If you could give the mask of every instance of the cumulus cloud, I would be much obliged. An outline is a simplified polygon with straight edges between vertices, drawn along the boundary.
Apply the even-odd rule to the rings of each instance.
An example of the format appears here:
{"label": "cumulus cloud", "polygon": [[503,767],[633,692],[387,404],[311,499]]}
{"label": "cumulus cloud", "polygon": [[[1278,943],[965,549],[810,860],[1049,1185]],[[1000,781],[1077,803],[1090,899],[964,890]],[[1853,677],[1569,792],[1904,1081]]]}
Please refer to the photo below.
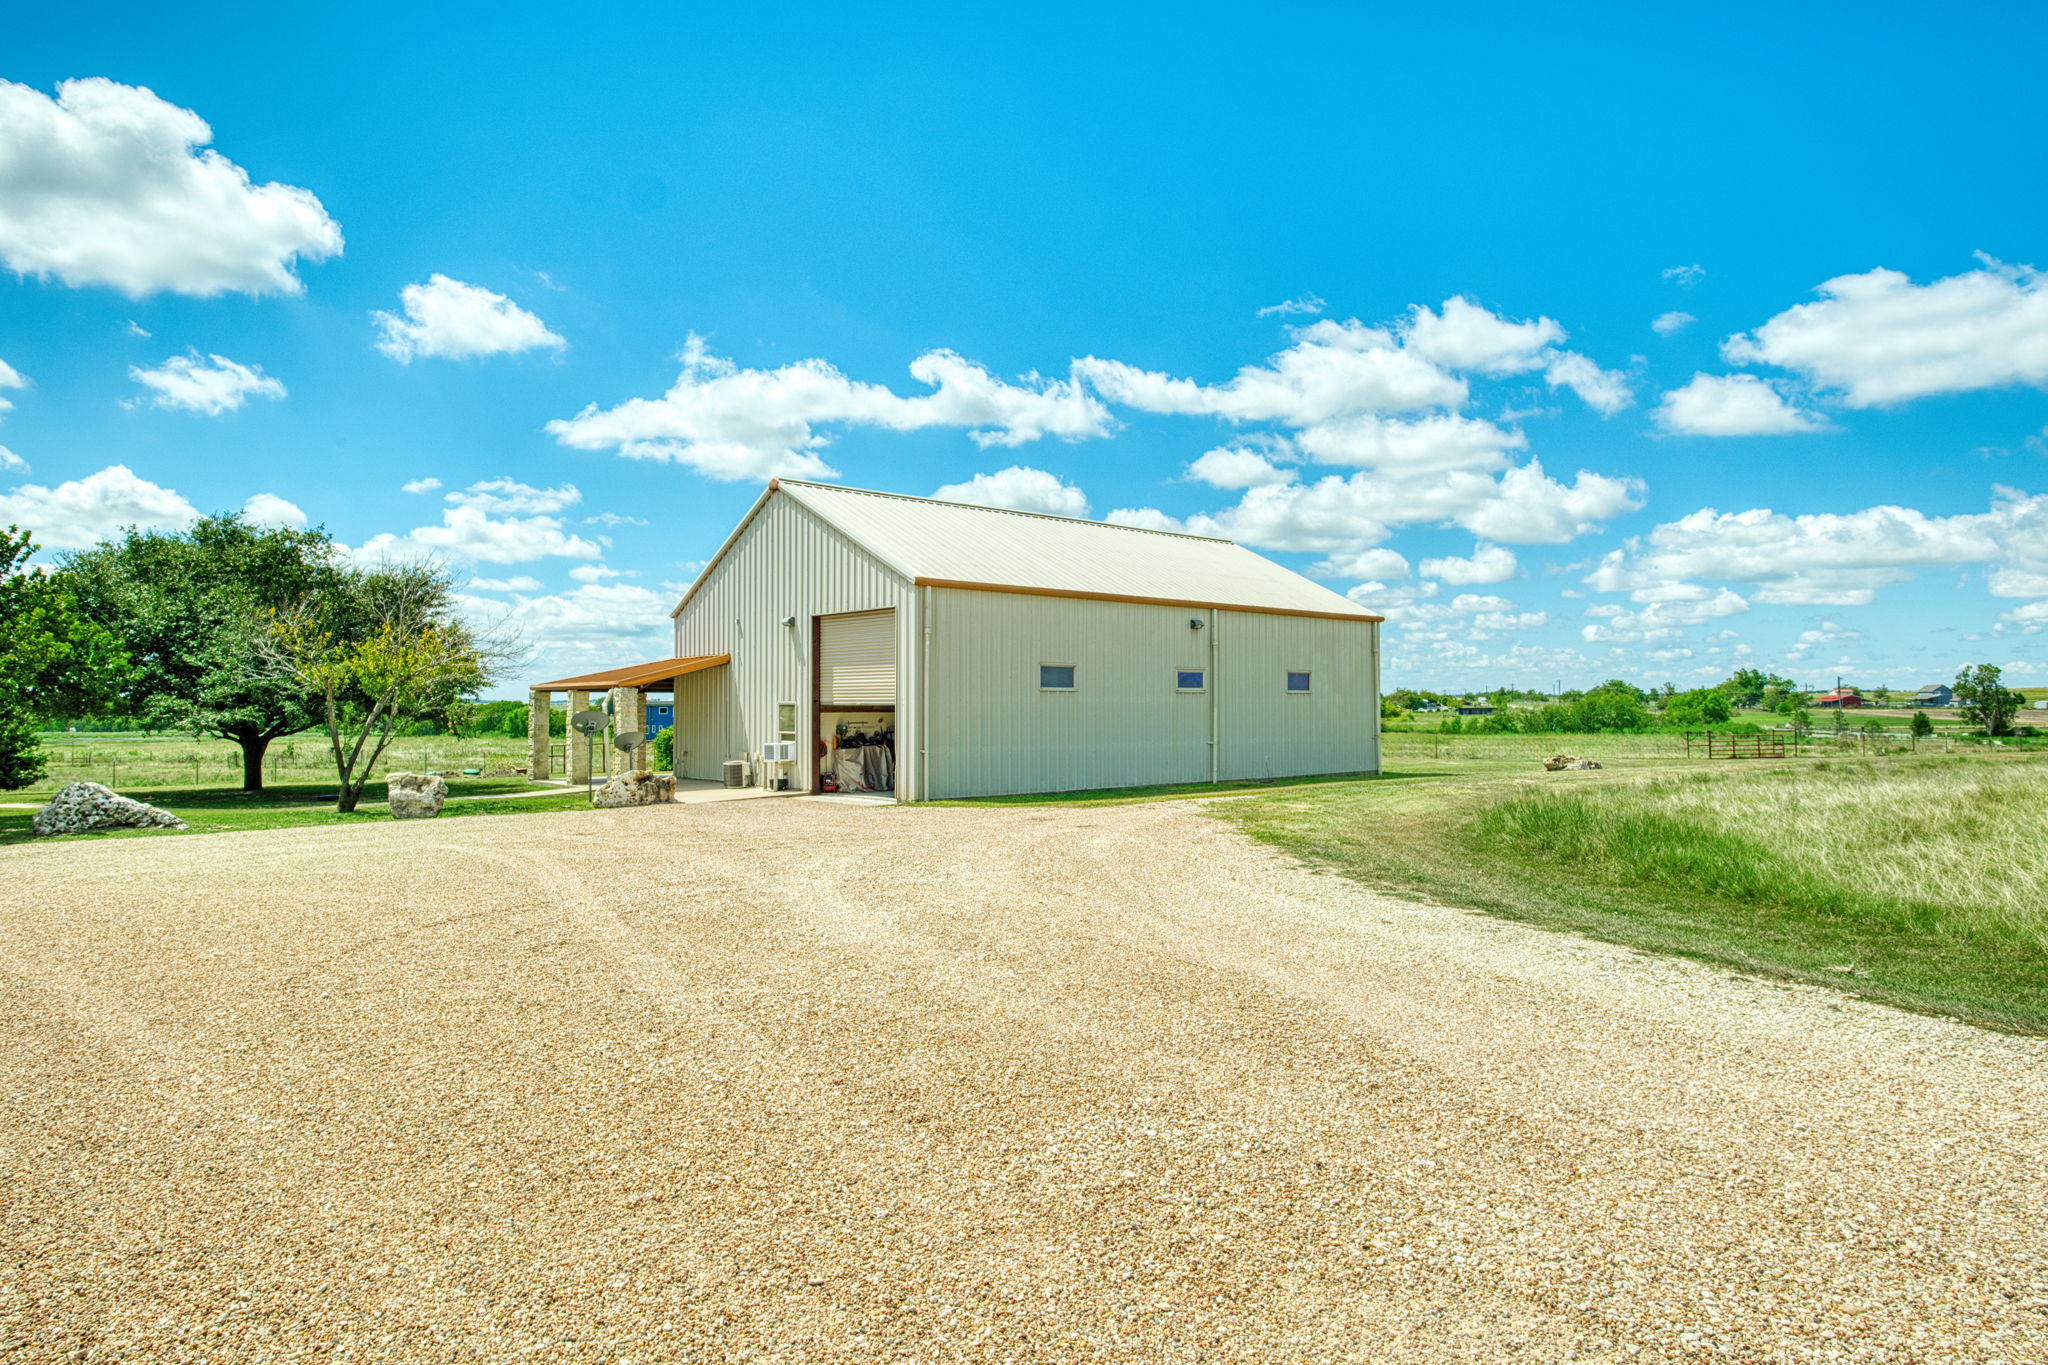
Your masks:
{"label": "cumulus cloud", "polygon": [[443,485],[441,480],[435,477],[424,477],[409,481],[401,485],[401,491],[408,494],[420,495],[439,490]]}
{"label": "cumulus cloud", "polygon": [[1632,403],[1632,393],[1624,375],[1616,371],[1603,370],[1585,356],[1572,352],[1555,352],[1547,358],[1545,372],[1546,381],[1551,388],[1568,387],[1584,402],[1604,416],[1613,416]]}
{"label": "cumulus cloud", "polygon": [[1437,414],[1411,420],[1364,413],[1321,422],[1302,432],[1297,445],[1319,463],[1369,468],[1397,474],[1420,474],[1466,469],[1496,469],[1508,464],[1512,453],[1527,447],[1524,434],[1483,420],[1452,414]]}
{"label": "cumulus cloud", "polygon": [[631,575],[625,571],[618,570],[602,564],[581,564],[570,569],[568,575],[574,581],[581,583],[601,583],[614,579]]}
{"label": "cumulus cloud", "polygon": [[216,416],[239,409],[252,397],[283,399],[287,391],[280,381],[263,373],[260,366],[247,366],[217,354],[201,357],[195,350],[183,356],[173,356],[155,368],[130,367],[128,376],[152,392],[143,399],[129,400],[130,404],[145,402],[156,407]]}
{"label": "cumulus cloud", "polygon": [[116,464],[85,477],[49,487],[25,483],[0,497],[0,523],[13,523],[30,532],[44,549],[83,549],[121,533],[128,525],[147,530],[173,530],[189,525],[199,514],[194,506],[175,492],[138,477],[127,466]]}
{"label": "cumulus cloud", "polygon": [[1440,313],[1421,305],[1412,306],[1407,320],[1400,327],[1405,349],[1448,369],[1496,375],[1524,372],[1542,366],[1544,351],[1567,338],[1563,326],[1546,317],[1521,323],[1501,317],[1461,295],[1446,300]]}
{"label": "cumulus cloud", "polygon": [[1991,562],[2006,554],[2027,555],[2036,541],[2048,553],[2048,498],[2009,497],[1988,513],[1933,518],[1914,509],[1885,505],[1845,514],[1827,513],[1788,516],[1762,508],[1728,515],[1709,508],[1660,526],[1607,555],[1584,581],[1602,592],[1698,591],[1700,579],[1757,585],[1756,600],[1768,603],[1858,605],[1870,602],[1877,588],[1903,582],[1925,567]]}
{"label": "cumulus cloud", "polygon": [[400,292],[401,316],[379,310],[370,314],[380,333],[376,349],[403,364],[419,357],[462,358],[522,352],[537,349],[561,350],[567,343],[535,315],[513,303],[504,295],[436,273],[425,283],[408,284]]}
{"label": "cumulus cloud", "polygon": [[1187,466],[1188,477],[1216,488],[1234,490],[1292,482],[1297,474],[1282,461],[1292,460],[1291,445],[1283,439],[1274,438],[1263,441],[1248,440],[1210,449]]}
{"label": "cumulus cloud", "polygon": [[1724,588],[1658,598],[1633,611],[1608,603],[1586,608],[1586,615],[1597,619],[1581,628],[1581,638],[1588,642],[1632,643],[1676,638],[1684,628],[1750,610],[1748,600],[1731,590]]}
{"label": "cumulus cloud", "polygon": [[1860,632],[1844,628],[1831,621],[1822,621],[1819,626],[1801,631],[1794,643],[1787,651],[1785,656],[1787,660],[1796,662],[1805,661],[1811,658],[1815,650],[1823,646],[1858,640],[1862,638]]}
{"label": "cumulus cloud", "polygon": [[1088,503],[1082,489],[1061,480],[1050,472],[1026,466],[1011,466],[993,473],[977,473],[965,482],[945,485],[935,490],[930,496],[939,500],[1078,518],[1087,516]]}
{"label": "cumulus cloud", "polygon": [[[27,382],[20,373],[4,360],[0,360],[0,390],[18,390],[26,387]],[[0,415],[12,409],[13,402],[0,394]]]}
{"label": "cumulus cloud", "polygon": [[1793,371],[1854,409],[1887,405],[1925,396],[2023,384],[2048,385],[2048,281],[2032,267],[2007,265],[1980,255],[1983,268],[1917,286],[1902,272],[1881,268],[1828,280],[1816,288],[1819,300],[1790,307],[1750,333],[1734,335],[1723,344],[1723,355],[1733,364],[1765,363]]}
{"label": "cumulus cloud", "polygon": [[1654,319],[1650,325],[1653,331],[1662,336],[1671,336],[1698,320],[1695,316],[1686,312],[1674,310],[1665,312]]}
{"label": "cumulus cloud", "polygon": [[1518,562],[1513,552],[1501,546],[1483,544],[1476,546],[1472,555],[1464,558],[1448,557],[1423,559],[1419,567],[1420,574],[1456,585],[1498,583],[1512,578],[1518,570]]}
{"label": "cumulus cloud", "polygon": [[[587,672],[604,664],[616,664],[620,657],[656,658],[672,644],[667,614],[674,601],[652,589],[630,584],[584,584],[563,593],[530,595],[531,590],[510,589],[514,594],[509,614],[519,625],[521,644],[532,651],[531,676],[545,678]],[[507,604],[501,599],[471,597],[463,603],[475,613],[495,618],[507,615]]]}
{"label": "cumulus cloud", "polygon": [[547,429],[561,444],[581,449],[613,449],[627,457],[679,462],[711,478],[734,480],[777,476],[826,477],[835,473],[817,453],[831,438],[816,428],[827,425],[868,426],[901,431],[947,426],[965,428],[978,445],[1012,447],[1048,436],[1074,440],[1105,435],[1112,428],[1108,411],[1075,382],[1028,375],[1013,385],[949,350],[923,353],[909,366],[912,377],[934,389],[928,394],[904,398],[882,385],[851,380],[823,360],[806,360],[771,370],[744,369],[709,352],[701,338],[691,335],[677,382],[659,399],[634,399],[607,410],[591,404],[574,418],[551,421]]}
{"label": "cumulus cloud", "polygon": [[30,467],[27,461],[10,449],[4,446],[0,446],[0,471],[19,473],[25,473],[29,471]]}
{"label": "cumulus cloud", "polygon": [[1804,433],[1825,430],[1828,424],[1813,414],[1796,408],[1772,383],[1753,375],[1713,375],[1697,372],[1686,385],[1666,393],[1653,415],[1658,427],[1675,434],[1710,436],[1736,436]]}
{"label": "cumulus cloud", "polygon": [[1405,556],[1387,546],[1334,554],[1309,568],[1309,573],[1318,577],[1341,579],[1365,579],[1406,578],[1411,570]]}
{"label": "cumulus cloud", "polygon": [[472,590],[498,592],[536,592],[543,586],[540,580],[529,575],[510,577],[475,577],[470,579],[467,585]]}
{"label": "cumulus cloud", "polygon": [[1703,266],[1695,264],[1670,267],[1662,271],[1662,277],[1682,287],[1690,288],[1707,274]]}
{"label": "cumulus cloud", "polygon": [[555,514],[578,503],[583,495],[572,485],[542,489],[507,478],[481,481],[443,496],[448,505],[438,526],[417,527],[402,534],[381,533],[350,552],[361,562],[385,562],[424,558],[470,563],[515,564],[551,557],[596,561],[603,551],[598,544],[569,532]]}
{"label": "cumulus cloud", "polygon": [[650,524],[648,519],[611,512],[604,512],[583,518],[583,524],[613,527],[624,525],[643,527]]}
{"label": "cumulus cloud", "polygon": [[196,113],[163,100],[148,89],[92,77],[60,83],[54,99],[26,85],[0,81],[0,262],[19,274],[81,286],[108,286],[133,298],[165,291],[202,297],[228,292],[298,294],[302,288],[295,266],[340,254],[342,231],[310,190],[278,183],[255,184],[244,169],[208,147],[213,131]]}
{"label": "cumulus cloud", "polygon": [[310,523],[307,515],[300,507],[281,497],[270,493],[258,493],[247,499],[241,510],[242,517],[253,524],[265,527],[284,529],[303,529]]}

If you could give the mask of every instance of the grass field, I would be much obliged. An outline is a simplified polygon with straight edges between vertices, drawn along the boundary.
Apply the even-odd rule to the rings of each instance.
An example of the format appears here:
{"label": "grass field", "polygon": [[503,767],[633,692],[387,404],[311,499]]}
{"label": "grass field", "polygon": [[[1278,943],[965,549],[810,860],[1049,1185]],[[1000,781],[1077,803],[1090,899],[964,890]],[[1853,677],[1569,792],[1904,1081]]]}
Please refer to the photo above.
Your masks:
{"label": "grass field", "polygon": [[[2034,815],[2048,798],[2048,768],[2020,755],[1970,747],[1765,761],[1690,761],[1665,737],[1442,737],[1388,736],[1388,773],[1379,778],[1279,791],[1215,807],[1255,837],[1375,887],[1762,974],[1828,985],[1884,1002],[2018,1032],[2048,1033],[2048,853]],[[1560,748],[1608,764],[1598,772],[1545,773],[1535,760]]]}
{"label": "grass field", "polygon": [[[48,770],[43,780],[25,790],[24,800],[80,780],[101,782],[115,789],[180,787],[211,788],[242,783],[241,750],[229,741],[183,735],[130,732],[48,733],[42,739]],[[455,771],[475,767],[485,772],[527,765],[527,741],[503,734],[467,737],[441,736],[398,739],[377,764],[376,773],[411,770]],[[316,731],[280,739],[272,744],[264,762],[267,784],[297,786],[326,783],[331,793],[336,771],[324,734]]]}

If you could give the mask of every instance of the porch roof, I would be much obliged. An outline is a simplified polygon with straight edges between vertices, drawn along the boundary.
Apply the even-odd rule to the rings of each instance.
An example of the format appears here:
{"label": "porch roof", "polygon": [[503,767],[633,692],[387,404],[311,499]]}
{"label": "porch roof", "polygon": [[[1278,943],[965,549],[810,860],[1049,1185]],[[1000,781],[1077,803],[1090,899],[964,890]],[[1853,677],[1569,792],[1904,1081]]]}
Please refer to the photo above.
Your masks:
{"label": "porch roof", "polygon": [[656,683],[671,683],[677,677],[730,663],[730,655],[722,654],[714,656],[690,656],[666,659],[605,670],[568,678],[532,684],[531,691],[595,691],[621,687],[643,687]]}

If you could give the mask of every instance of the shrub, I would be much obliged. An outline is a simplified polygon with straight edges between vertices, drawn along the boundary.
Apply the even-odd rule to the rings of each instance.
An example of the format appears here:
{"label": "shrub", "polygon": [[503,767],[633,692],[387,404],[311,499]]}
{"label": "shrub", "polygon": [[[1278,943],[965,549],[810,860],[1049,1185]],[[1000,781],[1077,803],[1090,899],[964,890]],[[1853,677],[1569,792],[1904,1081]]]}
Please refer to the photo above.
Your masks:
{"label": "shrub", "polygon": [[672,727],[662,727],[652,739],[653,766],[656,771],[673,771],[673,753],[674,733]]}

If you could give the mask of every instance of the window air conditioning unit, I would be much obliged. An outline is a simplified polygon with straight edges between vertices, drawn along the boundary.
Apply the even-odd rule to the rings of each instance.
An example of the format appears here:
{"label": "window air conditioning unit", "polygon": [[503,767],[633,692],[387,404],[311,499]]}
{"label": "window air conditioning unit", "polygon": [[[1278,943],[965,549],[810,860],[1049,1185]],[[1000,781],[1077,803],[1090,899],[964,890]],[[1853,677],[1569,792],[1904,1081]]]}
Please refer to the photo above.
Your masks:
{"label": "window air conditioning unit", "polygon": [[762,762],[787,763],[796,761],[796,741],[775,741],[762,744]]}

